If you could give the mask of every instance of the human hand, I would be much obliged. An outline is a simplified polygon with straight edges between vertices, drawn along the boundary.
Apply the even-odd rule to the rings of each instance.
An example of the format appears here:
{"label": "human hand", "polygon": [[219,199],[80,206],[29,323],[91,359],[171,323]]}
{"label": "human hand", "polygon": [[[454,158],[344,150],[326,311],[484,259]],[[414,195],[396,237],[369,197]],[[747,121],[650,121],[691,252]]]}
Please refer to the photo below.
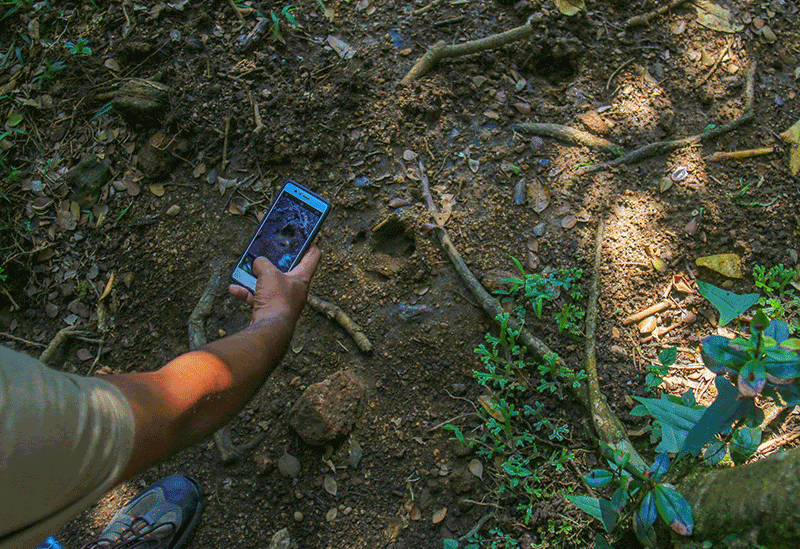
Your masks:
{"label": "human hand", "polygon": [[253,273],[257,278],[255,295],[242,286],[234,285],[229,285],[229,292],[235,297],[252,306],[252,323],[269,319],[274,321],[278,317],[282,317],[290,321],[292,328],[299,316],[307,299],[309,285],[318,265],[321,254],[320,250],[316,245],[312,245],[309,249],[300,263],[287,273],[283,273],[279,270],[265,257],[258,257],[253,263]]}

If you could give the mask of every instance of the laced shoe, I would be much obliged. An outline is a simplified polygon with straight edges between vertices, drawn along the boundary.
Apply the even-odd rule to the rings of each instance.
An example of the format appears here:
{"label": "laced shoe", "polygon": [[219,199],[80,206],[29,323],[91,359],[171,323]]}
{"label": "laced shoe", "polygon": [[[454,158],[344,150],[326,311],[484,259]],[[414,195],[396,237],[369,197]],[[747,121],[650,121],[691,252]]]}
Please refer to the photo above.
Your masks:
{"label": "laced shoe", "polygon": [[157,481],[139,493],[120,509],[97,540],[84,545],[82,549],[178,549],[184,546],[192,536],[200,518],[203,506],[202,490],[197,482],[185,476],[175,475]]}

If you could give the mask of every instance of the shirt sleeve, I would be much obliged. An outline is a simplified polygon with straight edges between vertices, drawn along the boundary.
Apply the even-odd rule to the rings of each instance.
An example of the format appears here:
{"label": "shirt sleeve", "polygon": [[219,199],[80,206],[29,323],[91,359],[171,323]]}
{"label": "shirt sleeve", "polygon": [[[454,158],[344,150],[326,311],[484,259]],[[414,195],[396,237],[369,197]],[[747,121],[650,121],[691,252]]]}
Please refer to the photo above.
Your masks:
{"label": "shirt sleeve", "polygon": [[0,549],[35,546],[116,484],[131,456],[135,434],[134,416],[130,405],[119,389],[101,378],[79,376],[54,370],[37,360],[0,346]]}

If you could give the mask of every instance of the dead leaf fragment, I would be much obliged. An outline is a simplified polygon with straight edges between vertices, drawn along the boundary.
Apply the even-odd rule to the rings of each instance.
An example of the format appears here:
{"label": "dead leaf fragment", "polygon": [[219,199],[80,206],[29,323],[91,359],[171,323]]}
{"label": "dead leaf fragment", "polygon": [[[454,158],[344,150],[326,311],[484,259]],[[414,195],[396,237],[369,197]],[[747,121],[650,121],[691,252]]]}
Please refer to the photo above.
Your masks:
{"label": "dead leaf fragment", "polygon": [[233,215],[245,215],[247,208],[250,204],[248,200],[241,196],[235,196],[231,200],[227,211]]}
{"label": "dead leaf fragment", "polygon": [[336,496],[338,490],[338,486],[335,480],[329,475],[325,475],[323,482],[324,490],[333,496]]}
{"label": "dead leaf fragment", "polygon": [[657,325],[657,320],[655,316],[651,316],[642,320],[638,325],[639,332],[642,334],[646,334],[650,333],[654,331]]}
{"label": "dead leaf fragment", "polygon": [[453,206],[454,200],[453,201],[454,195],[452,194],[442,194],[442,208],[441,212],[433,214],[434,219],[439,226],[444,226],[449,219],[452,213]]}
{"label": "dead leaf fragment", "polygon": [[115,277],[114,273],[111,273],[103,291],[101,295],[98,299],[98,301],[101,301],[107,297],[111,293],[115,281]]}
{"label": "dead leaf fragment", "polygon": [[105,67],[114,72],[119,72],[120,70],[120,66],[118,62],[114,59],[110,58],[105,60],[104,65]]}
{"label": "dead leaf fragment", "polygon": [[338,515],[338,511],[336,507],[334,507],[327,511],[327,512],[325,516],[327,521],[330,522],[334,521]]}
{"label": "dead leaf fragment", "polygon": [[577,223],[577,217],[573,214],[569,214],[563,217],[561,221],[561,226],[565,229],[570,229],[574,227]]}
{"label": "dead leaf fragment", "polygon": [[434,512],[432,519],[433,524],[437,524],[443,521],[446,516],[447,512],[447,508],[446,507],[438,510]]}
{"label": "dead leaf fragment", "polygon": [[797,122],[779,136],[791,146],[790,153],[790,170],[793,175],[797,175],[800,171],[800,119]]}
{"label": "dead leaf fragment", "polygon": [[87,361],[93,358],[93,354],[86,348],[81,348],[76,353],[79,360],[83,361]]}
{"label": "dead leaf fragment", "polygon": [[469,470],[473,475],[482,480],[483,468],[482,462],[477,459],[472,459],[468,466]]}
{"label": "dead leaf fragment", "polygon": [[701,267],[705,267],[730,278],[741,278],[742,274],[740,264],[742,259],[736,254],[716,254],[716,255],[701,257],[696,259],[697,266]]}
{"label": "dead leaf fragment", "polygon": [[409,517],[412,521],[416,521],[420,520],[422,515],[420,509],[416,504],[412,504],[411,508],[409,512]]}
{"label": "dead leaf fragment", "polygon": [[731,11],[709,0],[694,0],[694,4],[697,12],[698,22],[701,25],[712,30],[727,33],[736,33],[744,30],[744,25],[736,19]]}
{"label": "dead leaf fragment", "polygon": [[528,184],[528,199],[532,209],[537,213],[543,212],[549,205],[551,197],[551,191],[549,185],[543,185],[537,181],[533,181]]}
{"label": "dead leaf fragment", "polygon": [[672,284],[673,288],[679,292],[688,294],[692,294],[696,293],[689,283],[683,275],[674,275],[672,280]]}
{"label": "dead leaf fragment", "polygon": [[158,197],[162,197],[165,193],[165,189],[163,184],[161,183],[154,183],[149,185],[149,190],[150,188],[151,193]]}
{"label": "dead leaf fragment", "polygon": [[562,14],[569,16],[573,16],[583,9],[585,10],[585,5],[583,0],[555,0],[556,6]]}
{"label": "dead leaf fragment", "polygon": [[478,401],[481,405],[491,417],[500,422],[505,423],[506,419],[503,415],[497,408],[497,403],[495,399],[487,395],[481,395],[478,397]]}

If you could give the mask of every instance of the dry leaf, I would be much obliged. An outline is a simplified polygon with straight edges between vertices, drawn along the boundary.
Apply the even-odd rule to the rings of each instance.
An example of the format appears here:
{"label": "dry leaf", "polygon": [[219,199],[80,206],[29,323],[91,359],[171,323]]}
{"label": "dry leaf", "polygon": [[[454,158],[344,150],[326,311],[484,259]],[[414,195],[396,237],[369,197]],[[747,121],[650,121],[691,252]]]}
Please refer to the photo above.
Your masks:
{"label": "dry leaf", "polygon": [[555,4],[561,13],[568,16],[572,16],[578,13],[580,10],[585,9],[584,0],[555,0]]}
{"label": "dry leaf", "polygon": [[541,184],[537,181],[533,181],[528,184],[528,194],[529,202],[533,210],[537,213],[543,212],[548,206],[550,202],[551,195],[550,186]]}
{"label": "dry leaf", "polygon": [[657,255],[650,245],[646,249],[654,269],[659,272],[662,273],[666,271],[668,266],[664,260],[657,256]]}
{"label": "dry leaf", "polygon": [[112,272],[100,297],[99,296],[98,301],[101,301],[107,297],[111,292],[114,284],[115,278],[114,272],[113,274]]}
{"label": "dry leaf", "polygon": [[336,507],[332,507],[329,511],[328,510],[325,516],[327,521],[331,522],[335,520],[338,514],[338,511]]}
{"label": "dry leaf", "polygon": [[708,268],[730,278],[741,278],[742,274],[740,264],[742,259],[736,254],[716,254],[716,255],[701,257],[696,259],[697,266]]}
{"label": "dry leaf", "polygon": [[621,333],[619,329],[616,327],[612,327],[612,337],[616,339],[617,339],[621,337]]}
{"label": "dry leaf", "polygon": [[438,510],[434,512],[432,520],[434,524],[437,524],[443,521],[446,516],[447,512],[447,508],[446,507]]}
{"label": "dry leaf", "polygon": [[119,72],[120,70],[120,66],[118,62],[114,59],[110,58],[105,60],[104,65],[107,68],[115,72]]}
{"label": "dry leaf", "polygon": [[790,170],[793,175],[797,175],[800,171],[800,119],[797,122],[779,136],[785,141],[791,145],[790,156]]}
{"label": "dry leaf", "polygon": [[477,459],[472,459],[468,466],[469,470],[473,475],[482,480],[483,468],[482,462]]}
{"label": "dry leaf", "polygon": [[453,204],[453,194],[442,194],[442,212],[433,214],[434,219],[439,226],[444,226],[447,222],[452,214]]}
{"label": "dry leaf", "polygon": [[234,215],[245,215],[247,208],[250,204],[246,198],[239,196],[235,196],[231,201],[228,208],[228,212]]}
{"label": "dry leaf", "polygon": [[201,163],[193,169],[193,175],[196,179],[197,178],[201,177],[205,172],[206,171],[206,167],[205,163]]}
{"label": "dry leaf", "polygon": [[505,424],[506,418],[500,412],[496,407],[497,405],[495,399],[489,396],[485,395],[481,395],[478,397],[478,401],[481,405],[491,417],[500,422]]}
{"label": "dry leaf", "polygon": [[419,507],[415,504],[412,504],[411,508],[409,512],[409,518],[414,521],[417,521],[421,519],[421,511]]}
{"label": "dry leaf", "polygon": [[93,354],[87,349],[86,348],[82,348],[77,351],[77,356],[79,360],[83,361],[87,361],[93,358]]}
{"label": "dry leaf", "polygon": [[150,188],[151,193],[158,197],[162,197],[165,193],[165,189],[163,184],[161,183],[154,183],[149,185],[149,190]]}
{"label": "dry leaf", "polygon": [[638,328],[641,334],[645,334],[650,333],[654,331],[657,325],[657,320],[655,316],[651,316],[644,319],[638,324]]}
{"label": "dry leaf", "polygon": [[571,229],[576,225],[577,221],[577,217],[572,214],[567,214],[561,221],[561,226],[566,229]]}
{"label": "dry leaf", "polygon": [[674,275],[672,280],[672,284],[674,289],[682,293],[692,294],[696,293],[692,288],[689,283],[683,275]]}
{"label": "dry leaf", "polygon": [[737,33],[744,29],[744,25],[737,21],[730,10],[726,9],[715,3],[709,0],[694,0],[695,7],[697,12],[697,20],[699,24],[707,28],[721,32],[728,33]]}
{"label": "dry leaf", "polygon": [[336,496],[338,490],[338,486],[335,480],[329,475],[325,475],[324,479],[323,484],[325,491],[332,495],[332,496]]}

